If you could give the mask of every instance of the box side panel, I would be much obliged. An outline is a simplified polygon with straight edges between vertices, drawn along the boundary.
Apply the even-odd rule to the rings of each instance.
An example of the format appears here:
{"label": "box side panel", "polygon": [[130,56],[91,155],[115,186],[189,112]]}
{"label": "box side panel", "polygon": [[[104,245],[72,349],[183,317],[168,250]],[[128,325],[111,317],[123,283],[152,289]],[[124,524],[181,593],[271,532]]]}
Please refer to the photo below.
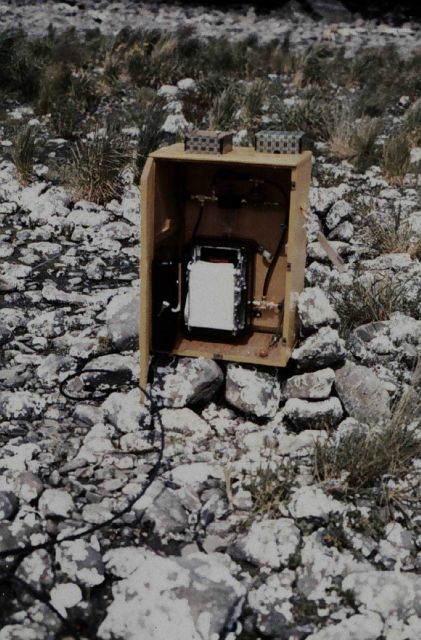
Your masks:
{"label": "box side panel", "polygon": [[[144,389],[147,383],[151,340],[151,314],[152,310],[151,289],[151,270],[153,254],[154,219],[155,215],[154,209],[155,171],[155,160],[148,157],[144,167],[141,178],[141,219],[140,246],[141,250],[140,265],[140,310],[139,339],[140,361],[140,384]],[[141,403],[145,400],[143,392],[141,394]]]}
{"label": "box side panel", "polygon": [[285,314],[283,330],[283,344],[292,351],[296,340],[297,318],[297,299],[304,286],[304,273],[305,269],[307,240],[306,219],[311,173],[311,155],[309,154],[307,160],[298,167],[292,171],[292,181],[296,185],[291,191],[290,216],[287,251],[287,266],[285,296]]}

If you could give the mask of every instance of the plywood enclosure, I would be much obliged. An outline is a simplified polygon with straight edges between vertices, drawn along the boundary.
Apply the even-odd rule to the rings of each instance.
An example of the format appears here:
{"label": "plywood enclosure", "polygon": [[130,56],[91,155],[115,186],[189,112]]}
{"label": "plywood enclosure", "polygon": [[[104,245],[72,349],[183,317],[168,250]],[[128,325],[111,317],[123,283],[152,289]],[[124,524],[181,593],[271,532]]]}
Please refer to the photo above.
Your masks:
{"label": "plywood enclosure", "polygon": [[[281,253],[273,271],[266,297],[267,301],[284,302],[283,314],[276,308],[260,308],[258,315],[252,319],[248,335],[233,340],[217,342],[209,339],[195,339],[184,331],[181,312],[177,336],[169,353],[181,356],[199,356],[267,366],[282,367],[286,365],[294,346],[296,331],[296,298],[303,287],[306,243],[305,219],[311,170],[311,152],[288,155],[260,153],[251,148],[236,147],[224,155],[212,155],[186,152],[180,143],[156,151],[148,158],[141,178],[141,261],[140,270],[141,292],[140,328],[141,386],[146,386],[149,361],[152,350],[152,262],[158,259],[171,259],[178,262],[180,271],[178,296],[182,307],[184,300],[182,269],[184,248],[196,230],[199,235],[235,240],[253,240],[273,254],[278,244],[282,224],[286,225],[286,234]],[[243,203],[237,208],[221,209],[211,196],[228,175]],[[257,252],[253,259],[253,299],[261,300],[263,285],[268,268],[268,261]],[[207,196],[200,219],[199,230],[196,229],[200,211],[199,196]],[[262,198],[254,198],[254,188],[257,193],[263,183],[264,191]]]}

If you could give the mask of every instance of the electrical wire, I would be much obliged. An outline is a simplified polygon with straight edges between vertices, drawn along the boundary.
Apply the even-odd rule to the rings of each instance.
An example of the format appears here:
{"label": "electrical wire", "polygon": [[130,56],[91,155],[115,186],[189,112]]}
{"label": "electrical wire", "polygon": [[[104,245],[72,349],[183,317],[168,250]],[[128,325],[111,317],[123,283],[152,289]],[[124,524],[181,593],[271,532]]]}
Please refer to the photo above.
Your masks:
{"label": "electrical wire", "polygon": [[[132,510],[135,503],[140,500],[158,476],[162,465],[165,446],[165,430],[161,414],[161,408],[154,396],[139,385],[140,390],[150,403],[150,414],[153,420],[156,416],[159,427],[159,437],[160,443],[156,460],[149,472],[146,481],[139,492],[128,500],[125,507],[121,509],[102,523],[97,523],[73,534],[69,534],[36,544],[31,544],[21,547],[2,550],[0,554],[0,559],[8,559],[15,558],[8,570],[0,574],[0,584],[6,584],[18,586],[46,605],[51,611],[55,613],[62,623],[76,640],[81,639],[79,634],[53,605],[47,596],[42,592],[37,590],[23,580],[17,577],[14,573],[20,565],[23,560],[34,552],[40,550],[51,550],[63,543],[74,541],[93,534],[114,524]],[[111,374],[117,374],[111,369],[86,369],[69,375],[60,385],[60,392],[67,398],[74,400],[83,399],[78,396],[73,396],[65,391],[66,384],[77,376],[90,372]],[[114,391],[114,386],[107,391],[103,391],[100,395],[96,395],[94,399],[102,399]],[[125,522],[119,522],[117,526],[125,526]]]}
{"label": "electrical wire", "polygon": [[193,230],[191,238],[192,243],[195,239],[197,235],[198,230],[201,223],[204,211],[205,204],[204,201],[201,201],[200,204],[198,216],[196,220],[195,226]]}
{"label": "electrical wire", "polygon": [[266,299],[271,279],[283,247],[285,232],[287,225],[285,223],[281,225],[281,233],[280,238],[272,259],[268,267],[263,284],[262,295],[263,300]]}

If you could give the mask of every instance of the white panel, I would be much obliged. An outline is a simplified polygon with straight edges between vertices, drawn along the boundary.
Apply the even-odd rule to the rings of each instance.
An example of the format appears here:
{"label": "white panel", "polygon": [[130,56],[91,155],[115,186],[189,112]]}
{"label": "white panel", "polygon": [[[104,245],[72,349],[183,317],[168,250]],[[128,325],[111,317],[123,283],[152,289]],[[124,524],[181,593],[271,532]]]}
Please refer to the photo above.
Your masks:
{"label": "white panel", "polygon": [[235,329],[234,316],[234,281],[235,269],[233,263],[215,263],[203,261],[197,261],[189,264],[189,287],[185,310],[185,320],[189,327],[196,328],[205,328],[231,331]]}

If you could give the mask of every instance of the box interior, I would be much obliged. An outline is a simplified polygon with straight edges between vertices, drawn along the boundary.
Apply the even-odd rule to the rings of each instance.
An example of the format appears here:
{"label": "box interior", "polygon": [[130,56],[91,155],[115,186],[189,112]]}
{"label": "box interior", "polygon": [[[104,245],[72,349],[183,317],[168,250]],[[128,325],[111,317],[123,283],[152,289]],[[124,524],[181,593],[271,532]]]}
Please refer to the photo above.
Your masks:
{"label": "box interior", "polygon": [[[217,202],[206,200],[196,235],[255,241],[271,254],[275,252],[281,235],[282,225],[286,225],[282,250],[271,278],[266,299],[277,304],[284,300],[287,265],[286,249],[288,240],[288,217],[291,186],[291,169],[286,167],[273,167],[219,163],[213,159],[210,163],[156,159],[155,165],[153,259],[178,258],[182,264],[184,246],[191,241],[200,211],[199,197],[234,189],[236,194],[246,201],[237,208],[219,208]],[[278,309],[259,309],[259,316],[253,317],[249,335],[221,342],[205,339],[193,339],[183,331],[181,312],[179,330],[175,345],[171,352],[179,355],[224,358],[238,362],[259,361],[262,365],[285,366],[285,349],[282,339],[283,318]],[[261,301],[264,281],[270,263],[258,252],[254,259],[254,272],[253,299]],[[183,278],[180,276],[179,299],[183,300]],[[273,335],[280,335],[280,339],[273,345]]]}

